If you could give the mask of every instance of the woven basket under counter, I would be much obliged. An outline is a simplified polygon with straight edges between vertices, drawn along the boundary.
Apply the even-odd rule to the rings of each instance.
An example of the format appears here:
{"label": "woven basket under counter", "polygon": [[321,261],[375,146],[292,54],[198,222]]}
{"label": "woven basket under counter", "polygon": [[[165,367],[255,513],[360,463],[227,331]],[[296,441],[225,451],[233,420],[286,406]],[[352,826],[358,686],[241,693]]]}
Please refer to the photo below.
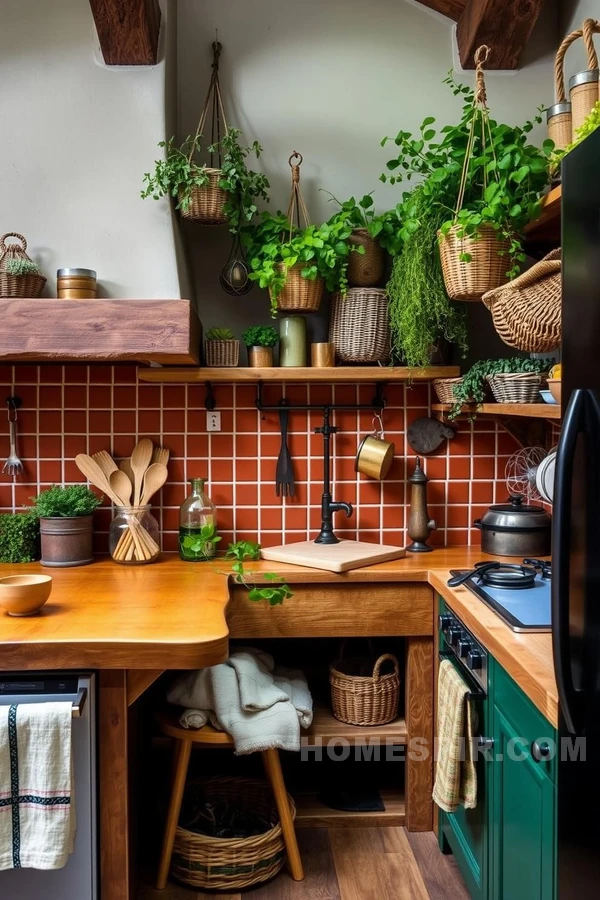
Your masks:
{"label": "woven basket under counter", "polygon": [[332,296],[329,342],[334,344],[337,356],[344,361],[372,363],[389,360],[391,345],[389,318],[389,301],[385,289],[371,288],[350,288],[344,296],[337,294]]}
{"label": "woven basket under counter", "polygon": [[[383,654],[374,663],[364,658],[340,658],[330,666],[330,679],[332,708],[335,718],[344,723],[361,726],[372,726],[383,725],[395,719],[398,713],[400,690],[399,666],[397,658],[390,654]],[[393,666],[393,671],[385,674],[381,673],[382,666],[389,661]]]}
{"label": "woven basket under counter", "polygon": [[[263,781],[237,777],[216,777],[204,782],[202,794],[207,802],[225,801],[268,817],[273,826],[265,833],[244,838],[218,838],[190,831],[179,825],[176,830],[171,866],[171,875],[185,884],[205,890],[224,890],[232,892],[264,882],[274,877],[283,867],[285,860],[285,847],[277,810],[268,785]],[[288,796],[293,818],[295,818],[295,807],[292,798]]]}
{"label": "woven basket under counter", "polygon": [[205,340],[205,358],[207,367],[237,367],[239,363],[240,343],[238,340]]}
{"label": "woven basket under counter", "polygon": [[[0,239],[0,298],[30,298],[35,299],[40,297],[47,280],[42,274],[30,274],[18,275],[7,272],[7,268],[10,261],[25,260],[31,262],[30,257],[26,254],[27,242],[24,236],[18,233],[6,233]],[[21,243],[4,243],[8,237],[17,239]]]}
{"label": "woven basket under counter", "polygon": [[545,385],[546,377],[536,373],[501,373],[494,375],[487,376],[487,381],[492,391],[495,400],[499,403],[518,403],[523,404],[540,402],[540,389]]}
{"label": "woven basket under counter", "polygon": [[185,208],[181,204],[181,194],[179,198],[181,216],[187,219],[192,220],[197,224],[214,226],[226,224],[228,220],[222,211],[228,199],[228,194],[218,185],[222,174],[220,169],[206,168],[205,171],[209,178],[209,183],[200,187],[194,187],[191,192],[189,205]]}

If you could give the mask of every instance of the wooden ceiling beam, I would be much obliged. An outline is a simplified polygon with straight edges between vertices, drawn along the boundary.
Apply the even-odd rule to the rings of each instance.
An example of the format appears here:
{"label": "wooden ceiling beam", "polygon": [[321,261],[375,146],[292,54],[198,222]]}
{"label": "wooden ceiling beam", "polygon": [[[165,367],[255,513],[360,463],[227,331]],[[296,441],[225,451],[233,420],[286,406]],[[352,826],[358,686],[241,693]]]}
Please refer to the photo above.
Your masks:
{"label": "wooden ceiling beam", "polygon": [[105,63],[109,65],[155,65],[157,61],[160,24],[160,9],[158,0],[89,0],[97,31]]}
{"label": "wooden ceiling beam", "polygon": [[460,61],[464,69],[475,68],[474,55],[478,47],[485,43],[490,49],[490,54],[485,66],[486,69],[504,69],[513,70],[519,67],[521,55],[527,44],[542,8],[544,0],[468,0],[458,21],[457,30],[457,39]]}
{"label": "wooden ceiling beam", "polygon": [[455,21],[459,20],[465,8],[467,0],[418,0],[419,3]]}

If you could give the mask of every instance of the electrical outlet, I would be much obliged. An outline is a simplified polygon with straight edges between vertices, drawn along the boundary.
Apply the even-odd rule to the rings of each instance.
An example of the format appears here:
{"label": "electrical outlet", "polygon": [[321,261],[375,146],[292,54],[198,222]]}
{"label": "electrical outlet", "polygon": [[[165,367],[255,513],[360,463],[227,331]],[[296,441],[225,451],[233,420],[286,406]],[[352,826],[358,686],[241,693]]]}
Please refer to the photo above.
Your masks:
{"label": "electrical outlet", "polygon": [[221,413],[218,411],[207,411],[206,416],[206,427],[207,431],[211,432],[217,432],[221,431]]}

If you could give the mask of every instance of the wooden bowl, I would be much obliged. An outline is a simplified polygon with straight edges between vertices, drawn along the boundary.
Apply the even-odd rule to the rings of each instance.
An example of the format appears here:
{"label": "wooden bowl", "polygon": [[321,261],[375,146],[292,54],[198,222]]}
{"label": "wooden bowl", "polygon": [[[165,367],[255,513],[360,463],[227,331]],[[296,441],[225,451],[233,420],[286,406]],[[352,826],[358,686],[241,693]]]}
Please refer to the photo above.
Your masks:
{"label": "wooden bowl", "polygon": [[47,575],[35,575],[19,575],[0,578],[0,605],[12,616],[31,616],[37,614],[49,598],[52,588],[52,577]]}
{"label": "wooden bowl", "polygon": [[557,404],[561,405],[561,379],[548,379],[548,388]]}

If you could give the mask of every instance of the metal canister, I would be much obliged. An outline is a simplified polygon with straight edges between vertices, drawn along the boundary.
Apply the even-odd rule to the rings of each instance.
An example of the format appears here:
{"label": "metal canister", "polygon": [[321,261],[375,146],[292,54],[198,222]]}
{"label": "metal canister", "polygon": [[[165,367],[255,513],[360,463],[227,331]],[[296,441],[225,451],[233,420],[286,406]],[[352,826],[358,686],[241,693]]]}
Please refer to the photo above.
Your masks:
{"label": "metal canister", "polygon": [[576,132],[582,125],[586,117],[590,114],[599,98],[599,68],[582,71],[569,79],[569,91],[572,109],[572,120],[573,138],[577,137]]}
{"label": "metal canister", "polygon": [[95,299],[97,295],[97,276],[94,270],[82,268],[62,268],[57,271],[57,297],[60,299]]}
{"label": "metal canister", "polygon": [[548,108],[546,113],[547,117],[548,134],[549,138],[553,141],[557,150],[565,149],[572,141],[573,136],[572,127],[572,108],[570,102],[559,102]]}

